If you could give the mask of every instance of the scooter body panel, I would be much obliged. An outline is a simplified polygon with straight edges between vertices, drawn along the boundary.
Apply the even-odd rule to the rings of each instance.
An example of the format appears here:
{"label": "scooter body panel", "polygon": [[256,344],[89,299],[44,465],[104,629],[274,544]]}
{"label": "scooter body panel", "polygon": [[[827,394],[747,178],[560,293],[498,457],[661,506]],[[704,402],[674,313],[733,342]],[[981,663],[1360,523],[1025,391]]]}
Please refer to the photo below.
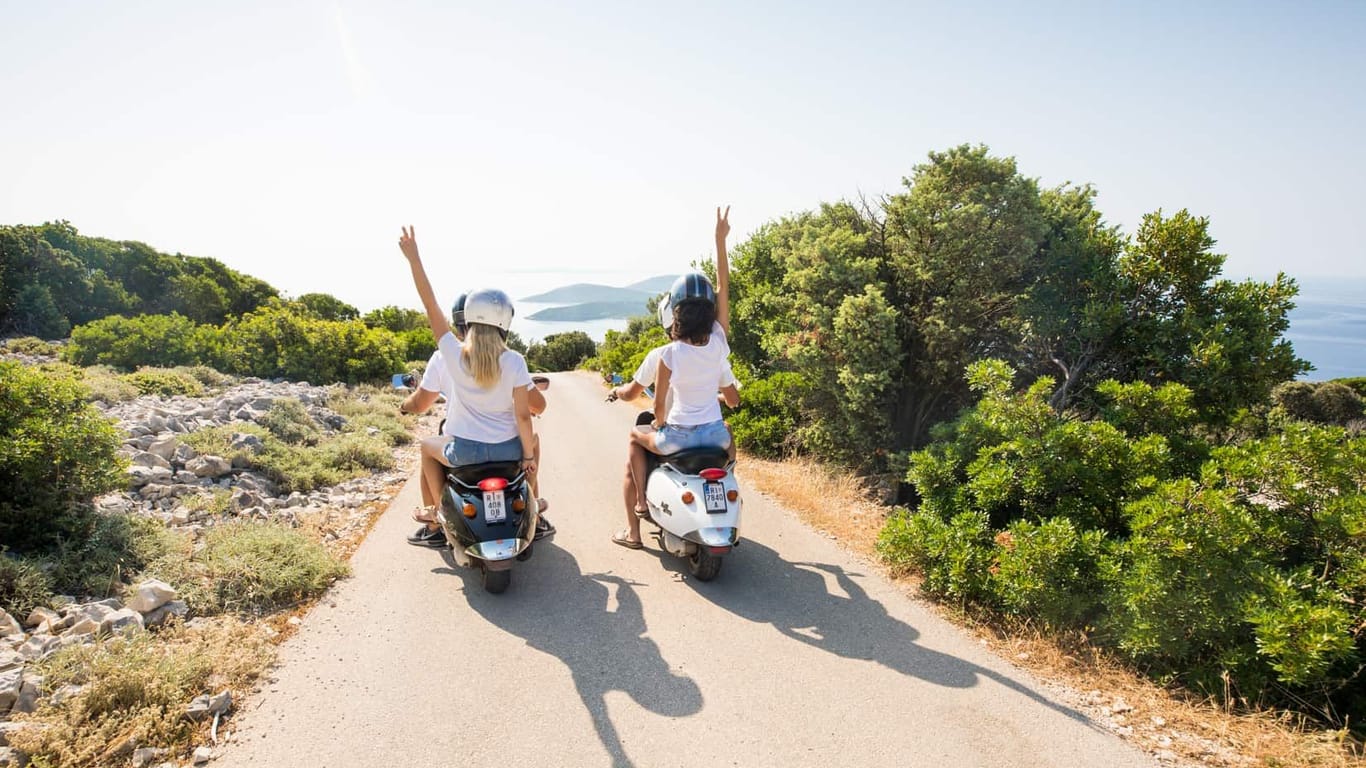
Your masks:
{"label": "scooter body panel", "polygon": [[[689,554],[698,545],[716,548],[732,546],[738,542],[743,501],[732,466],[721,479],[713,480],[682,472],[668,464],[660,464],[653,469],[647,480],[646,497],[650,517],[665,533],[665,547],[675,554]],[[707,505],[709,486],[713,501],[711,510]],[[723,504],[714,502],[718,495]],[[733,493],[735,501],[729,500]]]}

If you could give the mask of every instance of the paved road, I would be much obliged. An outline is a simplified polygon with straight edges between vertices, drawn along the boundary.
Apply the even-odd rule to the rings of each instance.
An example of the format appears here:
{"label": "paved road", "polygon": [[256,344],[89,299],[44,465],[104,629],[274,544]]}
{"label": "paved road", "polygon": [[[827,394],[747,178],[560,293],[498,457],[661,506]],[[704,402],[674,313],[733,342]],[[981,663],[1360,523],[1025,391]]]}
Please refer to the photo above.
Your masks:
{"label": "paved road", "polygon": [[547,414],[537,423],[546,449],[543,488],[560,534],[515,571],[511,588],[500,597],[483,593],[476,574],[403,542],[419,489],[410,481],[353,559],[354,574],[317,607],[285,646],[273,682],[234,719],[238,737],[221,751],[218,766],[800,766],[1147,766],[1148,759],[1048,695],[1030,676],[993,656],[771,501],[752,491],[746,498],[744,540],[714,583],[696,583],[678,560],[651,549],[629,552],[607,540],[623,519],[619,481],[632,409],[626,404],[605,404],[599,383],[582,373],[555,375]]}

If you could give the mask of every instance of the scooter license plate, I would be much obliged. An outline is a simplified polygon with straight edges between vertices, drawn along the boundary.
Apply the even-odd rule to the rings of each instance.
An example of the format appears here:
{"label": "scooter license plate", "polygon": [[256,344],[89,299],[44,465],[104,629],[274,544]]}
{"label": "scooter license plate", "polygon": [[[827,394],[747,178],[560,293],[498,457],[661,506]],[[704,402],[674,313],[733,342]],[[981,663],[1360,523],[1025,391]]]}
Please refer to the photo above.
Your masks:
{"label": "scooter license plate", "polygon": [[483,494],[485,523],[502,523],[506,518],[506,510],[505,495],[503,491],[485,491]]}
{"label": "scooter license plate", "polygon": [[704,484],[704,500],[706,511],[710,513],[725,512],[727,509],[727,503],[724,488],[722,484],[717,482],[708,482]]}

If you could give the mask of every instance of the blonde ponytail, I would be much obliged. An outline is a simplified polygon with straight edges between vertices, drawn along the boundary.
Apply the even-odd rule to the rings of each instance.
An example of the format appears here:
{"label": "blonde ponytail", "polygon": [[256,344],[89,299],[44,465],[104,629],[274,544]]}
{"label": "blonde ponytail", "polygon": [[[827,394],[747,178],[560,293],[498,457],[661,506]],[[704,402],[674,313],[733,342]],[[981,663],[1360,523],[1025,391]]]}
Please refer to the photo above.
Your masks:
{"label": "blonde ponytail", "polygon": [[501,377],[500,357],[507,347],[498,329],[489,325],[474,323],[469,326],[467,337],[462,349],[462,354],[475,381],[481,388],[488,389],[497,385]]}

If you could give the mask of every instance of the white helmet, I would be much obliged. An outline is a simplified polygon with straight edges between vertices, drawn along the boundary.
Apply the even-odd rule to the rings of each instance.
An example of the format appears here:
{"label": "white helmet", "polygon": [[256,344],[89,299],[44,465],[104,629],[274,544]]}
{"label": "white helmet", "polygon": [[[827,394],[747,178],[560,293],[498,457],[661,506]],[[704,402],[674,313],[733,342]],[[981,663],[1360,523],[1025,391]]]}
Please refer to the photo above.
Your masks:
{"label": "white helmet", "polygon": [[468,324],[483,324],[496,327],[505,335],[509,330],[514,314],[513,304],[506,293],[497,289],[485,288],[471,291],[465,299],[464,312],[464,321]]}
{"label": "white helmet", "polygon": [[669,293],[664,293],[658,304],[658,314],[660,322],[666,332],[673,327],[673,308],[671,302],[671,297]]}

